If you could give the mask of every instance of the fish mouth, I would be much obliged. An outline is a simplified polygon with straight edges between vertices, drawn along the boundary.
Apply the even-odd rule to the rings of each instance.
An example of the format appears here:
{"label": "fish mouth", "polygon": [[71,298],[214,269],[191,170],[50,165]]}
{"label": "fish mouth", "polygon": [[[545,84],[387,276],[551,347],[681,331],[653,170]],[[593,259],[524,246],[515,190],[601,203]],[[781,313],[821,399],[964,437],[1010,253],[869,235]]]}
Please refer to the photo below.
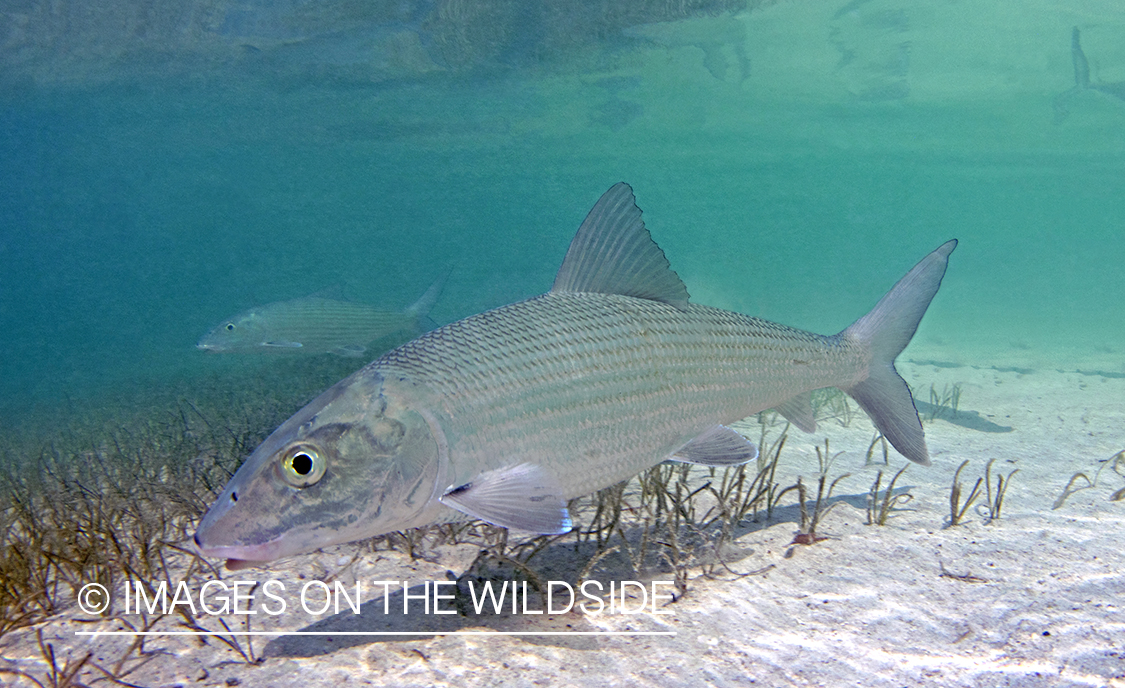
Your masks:
{"label": "fish mouth", "polygon": [[225,350],[225,348],[219,345],[200,342],[195,346],[198,350],[210,352],[220,352]]}
{"label": "fish mouth", "polygon": [[193,537],[195,548],[201,556],[228,559],[228,568],[235,570],[274,560],[285,555],[281,551],[281,537],[256,545],[205,545],[200,537],[198,530]]}

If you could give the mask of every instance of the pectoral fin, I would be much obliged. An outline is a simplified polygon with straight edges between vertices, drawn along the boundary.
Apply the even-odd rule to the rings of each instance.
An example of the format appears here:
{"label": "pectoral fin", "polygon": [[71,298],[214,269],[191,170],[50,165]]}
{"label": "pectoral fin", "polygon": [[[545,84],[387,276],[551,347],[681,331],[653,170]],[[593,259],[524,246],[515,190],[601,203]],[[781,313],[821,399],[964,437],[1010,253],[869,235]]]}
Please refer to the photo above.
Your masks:
{"label": "pectoral fin", "polygon": [[261,346],[273,348],[300,348],[304,345],[299,342],[279,340],[270,341],[262,342]]}
{"label": "pectoral fin", "polygon": [[715,425],[686,444],[669,457],[670,460],[706,466],[729,466],[743,464],[758,458],[758,447],[737,432],[723,425]]}
{"label": "pectoral fin", "polygon": [[442,503],[469,515],[497,525],[515,529],[547,534],[560,534],[570,531],[572,524],[562,491],[553,477],[537,465],[526,463],[483,473],[470,482],[449,488],[439,499]]}

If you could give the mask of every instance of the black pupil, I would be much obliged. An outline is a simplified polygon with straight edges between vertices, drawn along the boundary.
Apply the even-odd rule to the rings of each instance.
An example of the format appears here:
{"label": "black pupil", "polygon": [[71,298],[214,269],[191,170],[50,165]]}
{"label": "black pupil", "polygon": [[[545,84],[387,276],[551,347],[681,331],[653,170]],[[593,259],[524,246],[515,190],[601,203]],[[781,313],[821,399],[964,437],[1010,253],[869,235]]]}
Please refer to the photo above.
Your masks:
{"label": "black pupil", "polygon": [[298,475],[305,476],[312,472],[313,464],[313,460],[307,453],[299,453],[293,457],[292,464],[293,469]]}
{"label": "black pupil", "polygon": [[227,323],[229,324],[225,328],[229,331],[233,331],[235,328],[234,324],[232,323]]}

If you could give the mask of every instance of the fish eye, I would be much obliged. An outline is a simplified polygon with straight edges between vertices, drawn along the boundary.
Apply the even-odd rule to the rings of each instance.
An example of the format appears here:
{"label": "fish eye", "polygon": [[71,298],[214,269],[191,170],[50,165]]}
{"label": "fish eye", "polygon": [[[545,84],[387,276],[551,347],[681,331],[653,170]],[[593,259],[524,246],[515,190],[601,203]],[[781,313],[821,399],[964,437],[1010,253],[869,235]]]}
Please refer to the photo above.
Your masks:
{"label": "fish eye", "polygon": [[302,444],[290,448],[281,456],[280,469],[281,475],[286,482],[295,487],[302,488],[313,485],[322,478],[326,470],[326,461],[314,447]]}
{"label": "fish eye", "polygon": [[226,331],[231,331],[235,330],[236,326],[232,322],[228,322],[225,327]]}

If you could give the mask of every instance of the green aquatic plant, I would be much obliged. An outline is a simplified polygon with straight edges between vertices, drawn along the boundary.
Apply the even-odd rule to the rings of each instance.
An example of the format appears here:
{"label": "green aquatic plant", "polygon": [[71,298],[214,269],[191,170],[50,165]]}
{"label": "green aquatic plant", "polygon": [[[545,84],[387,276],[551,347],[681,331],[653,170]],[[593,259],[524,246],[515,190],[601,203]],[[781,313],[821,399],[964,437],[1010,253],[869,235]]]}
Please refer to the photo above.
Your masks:
{"label": "green aquatic plant", "polygon": [[992,466],[996,459],[990,459],[986,466],[985,482],[986,486],[986,499],[988,514],[988,523],[999,519],[1001,514],[1001,509],[1004,497],[1012,477],[1019,472],[1019,469],[1013,469],[1005,478],[998,470],[996,478],[997,483],[995,495],[992,490]]}
{"label": "green aquatic plant", "polygon": [[11,440],[0,457],[0,512],[4,527],[0,535],[0,633],[35,623],[70,606],[82,585],[100,583],[113,595],[123,579],[167,579],[186,554],[172,555],[171,544],[188,538],[196,520],[242,459],[243,449],[264,437],[264,430],[243,427],[221,420],[222,414],[189,402],[176,402],[172,407],[106,419],[104,427],[79,424],[59,432],[36,449],[30,439],[21,445]]}
{"label": "green aquatic plant", "polygon": [[894,485],[908,466],[904,466],[893,477],[885,491],[880,504],[879,497],[880,484],[884,473],[879,471],[868,495],[867,504],[867,525],[885,525],[891,510],[900,504],[904,504],[914,498],[908,493],[894,494]]}
{"label": "green aquatic plant", "polygon": [[[1056,510],[1062,507],[1067,499],[1072,495],[1082,490],[1096,487],[1097,472],[1093,481],[1083,472],[1077,472],[1071,476],[1063,491],[1053,504],[1052,510]],[[1083,486],[1075,487],[1075,484],[1080,478],[1087,483]]]}
{"label": "green aquatic plant", "polygon": [[835,387],[828,387],[813,391],[811,395],[814,418],[819,421],[836,420],[841,427],[849,427],[857,412],[850,402],[846,393]]}
{"label": "green aquatic plant", "polygon": [[[671,504],[671,508],[666,511],[668,515],[663,524],[663,537],[656,540],[657,544],[661,544],[660,557],[672,571],[676,589],[680,596],[687,591],[688,571],[693,556],[687,542],[681,539],[684,526],[693,524],[695,512],[693,498],[705,489],[706,485],[694,490],[690,488],[687,478],[690,468],[688,464],[670,466],[677,479],[672,483],[673,489],[666,492],[666,496]],[[627,547],[627,538],[622,537],[622,541]]]}
{"label": "green aquatic plant", "polygon": [[817,534],[817,527],[821,519],[829,513],[839,502],[829,503],[833,490],[840,481],[851,475],[846,473],[838,477],[830,484],[826,494],[825,489],[827,476],[822,472],[818,478],[818,488],[811,515],[806,507],[807,491],[800,476],[796,484],[782,491],[780,496],[792,490],[797,490],[800,520],[797,534],[791,544],[799,544],[810,545],[826,538]]}
{"label": "green aquatic plant", "polygon": [[832,454],[830,452],[829,438],[825,438],[823,453],[819,446],[815,447],[818,461],[818,470],[819,474],[823,475],[827,473],[835,459],[844,453],[843,451]]}
{"label": "green aquatic plant", "polygon": [[[722,549],[734,538],[734,531],[752,511],[753,521],[757,522],[760,510],[764,504],[768,515],[772,515],[772,509],[776,504],[780,489],[775,477],[779,459],[787,438],[788,424],[780,436],[763,452],[759,454],[756,474],[747,482],[750,468],[747,464],[724,469],[718,487],[710,490],[715,499],[714,517],[701,525],[707,531],[714,523],[719,522],[719,532],[710,542],[714,560],[724,571],[738,576],[749,575],[758,571],[736,572],[723,560]],[[714,576],[717,571],[714,566],[704,565],[704,575]],[[760,440],[765,444],[765,433]]]}
{"label": "green aquatic plant", "polygon": [[754,495],[754,499],[746,506],[754,509],[753,521],[758,519],[759,495],[764,498],[767,520],[772,518],[773,512],[779,501],[781,488],[775,477],[778,461],[787,439],[787,432],[783,432],[775,444],[771,448],[767,455],[772,455],[771,459],[766,463],[764,467],[760,466],[758,475],[761,479],[756,479],[760,491]]}
{"label": "green aquatic plant", "polygon": [[69,659],[60,667],[58,659],[53,644],[44,641],[42,629],[36,629],[36,637],[40,653],[47,667],[47,673],[44,678],[46,683],[39,680],[29,672],[12,668],[0,667],[0,675],[5,674],[29,680],[40,688],[45,688],[48,684],[52,688],[84,688],[85,684],[77,681],[78,674],[94,655],[93,651],[89,650],[78,660]]}
{"label": "green aquatic plant", "polygon": [[[1113,471],[1124,478],[1125,476],[1119,469],[1119,466],[1125,465],[1125,449],[1112,457],[1112,461]],[[1109,499],[1111,501],[1120,501],[1125,498],[1125,487],[1123,487],[1112,493]]]}
{"label": "green aquatic plant", "polygon": [[[1063,491],[1053,504],[1052,510],[1056,510],[1062,507],[1067,499],[1076,492],[1087,489],[1095,488],[1102,472],[1108,465],[1112,471],[1125,478],[1120,468],[1125,465],[1125,449],[1108,458],[1100,463],[1102,464],[1095,473],[1093,481],[1083,472],[1077,472],[1071,476]],[[1125,498],[1125,486],[1111,494],[1109,501],[1119,501]],[[1078,487],[1073,487],[1079,478],[1085,481],[1086,485]]]}
{"label": "green aquatic plant", "polygon": [[997,459],[990,459],[986,466],[985,477],[977,479],[964,504],[960,504],[962,489],[959,479],[960,473],[970,462],[966,459],[960,465],[955,473],[950,495],[950,527],[958,525],[968,510],[977,498],[981,496],[980,488],[983,481],[985,488],[985,503],[984,508],[988,524],[1000,518],[1004,498],[1012,477],[1020,470],[1015,468],[1005,477],[1000,471],[996,471],[996,488],[994,492],[992,485],[993,480],[992,467]]}
{"label": "green aquatic plant", "polygon": [[633,571],[640,572],[645,566],[660,565],[672,572],[679,594],[685,593],[690,570],[696,566],[706,576],[712,577],[723,573],[738,576],[754,574],[733,570],[722,553],[746,518],[757,522],[764,512],[770,518],[782,492],[774,476],[787,438],[788,424],[775,440],[768,441],[768,423],[764,421],[760,441],[766,447],[754,462],[731,467],[702,469],[681,463],[666,462],[644,472],[635,479],[606,489],[596,494],[591,505],[571,507],[577,522],[586,522],[586,515],[593,512],[588,526],[576,527],[576,544],[593,541],[598,546],[579,576],[584,579],[598,562],[612,554],[624,555]]}
{"label": "green aquatic plant", "polygon": [[765,509],[767,520],[771,518],[779,496],[780,486],[776,480],[776,472],[781,453],[788,439],[789,424],[787,422],[776,440],[767,441],[769,424],[763,422],[758,445],[761,449],[756,461],[756,472],[750,477],[751,466],[747,464],[725,469],[716,496],[720,505],[725,505],[724,515],[728,526],[732,527],[749,517],[754,523],[759,521],[761,510]]}
{"label": "green aquatic plant", "polygon": [[962,488],[959,478],[961,472],[968,464],[970,460],[966,459],[961,464],[955,472],[951,489],[950,498],[950,520],[949,527],[958,525],[965,514],[980,493],[980,488],[983,478],[978,478],[968,497],[962,506],[960,500],[962,493]]}
{"label": "green aquatic plant", "polygon": [[951,386],[946,384],[940,393],[936,390],[935,385],[931,384],[930,397],[931,410],[927,420],[931,421],[936,418],[948,415],[953,418],[957,417],[962,388],[960,382]]}
{"label": "green aquatic plant", "polygon": [[876,444],[880,444],[882,452],[882,465],[889,465],[889,453],[888,444],[885,438],[882,434],[877,432],[874,436],[867,450],[865,458],[865,466],[875,465],[873,458]]}
{"label": "green aquatic plant", "polygon": [[[176,605],[175,610],[181,617],[179,626],[195,633],[207,633],[211,637],[221,642],[240,657],[244,664],[257,664],[263,659],[256,656],[253,647],[253,638],[251,626],[252,615],[248,614],[243,615],[244,631],[237,633],[231,630],[229,625],[223,617],[217,617],[217,621],[223,628],[223,633],[204,627],[193,612],[187,609],[185,605]],[[246,594],[251,600],[260,583],[256,581]],[[148,582],[143,582],[149,589],[149,594],[155,597],[155,593]],[[184,575],[184,580],[191,579],[192,567]],[[245,633],[245,646],[239,641],[238,636]],[[146,630],[154,624],[148,623]]]}
{"label": "green aquatic plant", "polygon": [[[710,480],[701,485],[692,485],[691,465],[665,461],[634,478],[603,489],[591,497],[574,500],[571,505],[572,516],[575,520],[575,553],[583,543],[593,543],[596,547],[579,572],[576,582],[581,584],[601,561],[615,554],[623,554],[631,570],[639,573],[654,565],[664,565],[672,572],[678,596],[686,593],[690,567],[695,559],[691,542],[703,531],[698,525],[700,496],[710,489]],[[557,539],[567,536],[549,536]]]}
{"label": "green aquatic plant", "polygon": [[[1122,450],[1111,457],[1103,464],[1103,468],[1107,465],[1111,466],[1112,471],[1122,477],[1125,477],[1125,473],[1122,472],[1122,467],[1125,467],[1125,450]],[[1125,498],[1125,486],[1114,492],[1109,499],[1111,501],[1119,501]]]}
{"label": "green aquatic plant", "polygon": [[757,520],[757,512],[764,505],[770,510],[772,498],[777,489],[775,477],[778,462],[787,437],[783,434],[765,453],[766,457],[765,462],[759,456],[759,464],[753,477],[748,479],[750,467],[745,465],[724,469],[717,486],[711,490],[716,500],[718,513],[715,518],[722,521],[723,528],[728,530],[734,527],[753,512],[753,519]]}

